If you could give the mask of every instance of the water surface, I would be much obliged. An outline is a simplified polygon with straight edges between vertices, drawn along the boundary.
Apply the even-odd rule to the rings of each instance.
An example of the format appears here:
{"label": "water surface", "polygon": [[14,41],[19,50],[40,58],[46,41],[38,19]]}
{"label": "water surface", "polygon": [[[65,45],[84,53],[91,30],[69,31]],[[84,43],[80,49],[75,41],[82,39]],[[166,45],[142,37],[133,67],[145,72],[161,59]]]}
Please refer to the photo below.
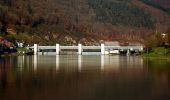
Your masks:
{"label": "water surface", "polygon": [[93,56],[87,55],[80,56],[72,55],[57,55],[49,56],[32,56],[0,57],[0,100],[170,100],[170,60],[143,59],[139,57],[127,56],[101,56],[97,55]]}

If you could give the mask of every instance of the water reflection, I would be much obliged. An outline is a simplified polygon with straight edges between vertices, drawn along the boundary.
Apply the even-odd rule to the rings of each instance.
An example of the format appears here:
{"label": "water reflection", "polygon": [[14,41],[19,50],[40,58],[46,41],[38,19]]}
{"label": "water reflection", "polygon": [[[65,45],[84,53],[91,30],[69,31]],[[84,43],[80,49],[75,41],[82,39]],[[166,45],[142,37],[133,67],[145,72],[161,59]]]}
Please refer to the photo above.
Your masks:
{"label": "water reflection", "polygon": [[59,69],[59,55],[56,55],[56,73]]}
{"label": "water reflection", "polygon": [[160,60],[154,59],[144,59],[145,65],[149,73],[152,73],[151,76],[153,80],[152,89],[152,94],[154,97],[154,99],[159,98],[161,100],[168,100],[170,97],[170,65],[169,67],[170,63],[170,60],[168,59],[158,59]]}
{"label": "water reflection", "polygon": [[115,99],[118,100],[155,100],[169,100],[170,96],[170,67],[169,69],[170,61],[168,60],[163,60],[143,59],[139,57],[128,56],[103,56],[78,55],[66,55],[44,56],[29,56],[7,57],[0,57],[0,100],[35,100],[39,99],[44,100],[54,99],[65,100],[111,100]]}
{"label": "water reflection", "polygon": [[82,66],[82,55],[78,55],[78,71],[81,72]]}
{"label": "water reflection", "polygon": [[36,72],[38,64],[38,56],[36,55],[34,55],[33,62],[34,66],[33,67],[35,72]]}
{"label": "water reflection", "polygon": [[23,72],[22,71],[24,66],[25,58],[24,56],[18,56],[18,67],[19,71]]}
{"label": "water reflection", "polygon": [[104,57],[106,56],[102,55],[101,56],[101,70],[104,70]]}
{"label": "water reflection", "polygon": [[77,71],[78,69],[78,72],[89,70],[94,70],[109,71],[115,71],[127,69],[143,69],[143,59],[142,59],[139,57],[127,56],[129,57],[119,56],[109,56],[103,55],[99,56],[81,55],[75,56],[77,55],[65,55],[47,56],[41,56],[36,55],[32,56],[18,56],[17,59],[17,65],[20,71],[22,71],[26,66],[30,69],[33,63],[33,69],[35,72],[39,69],[45,69],[54,68],[55,66],[55,70],[58,72],[62,70],[63,71]]}

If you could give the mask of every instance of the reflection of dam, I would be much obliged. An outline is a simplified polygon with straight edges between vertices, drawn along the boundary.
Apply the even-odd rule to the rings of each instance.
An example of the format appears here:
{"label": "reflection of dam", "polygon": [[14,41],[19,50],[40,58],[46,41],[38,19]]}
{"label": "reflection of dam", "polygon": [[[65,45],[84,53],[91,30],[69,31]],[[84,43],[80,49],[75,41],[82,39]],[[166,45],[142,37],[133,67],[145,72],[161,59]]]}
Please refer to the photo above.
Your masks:
{"label": "reflection of dam", "polygon": [[128,56],[129,57],[123,56],[110,56],[106,55],[96,56],[75,55],[65,55],[47,56],[40,56],[34,55],[33,58],[34,70],[36,70],[39,68],[37,67],[43,68],[48,67],[55,68],[56,71],[60,70],[67,71],[77,71],[77,69],[80,73],[83,70],[118,70],[124,68],[128,68],[126,69],[133,68],[143,68],[143,60],[141,58]]}
{"label": "reflection of dam", "polygon": [[34,55],[34,63],[33,61],[34,67],[34,71],[38,70],[37,69],[37,66],[38,60],[36,55]]}
{"label": "reflection of dam", "polygon": [[58,55],[46,56],[35,55],[31,56],[19,56],[16,58],[15,58],[17,62],[16,61],[18,71],[22,71],[21,72],[26,69],[29,70],[34,70],[34,72],[35,72],[42,69],[42,70],[49,69],[55,71],[64,71],[69,72],[76,71],[80,72],[89,70],[108,71],[116,71],[124,69],[142,69],[143,67],[143,59],[139,57],[129,56],[121,56],[117,55],[113,56],[105,55],[97,55],[93,56],[89,55]]}

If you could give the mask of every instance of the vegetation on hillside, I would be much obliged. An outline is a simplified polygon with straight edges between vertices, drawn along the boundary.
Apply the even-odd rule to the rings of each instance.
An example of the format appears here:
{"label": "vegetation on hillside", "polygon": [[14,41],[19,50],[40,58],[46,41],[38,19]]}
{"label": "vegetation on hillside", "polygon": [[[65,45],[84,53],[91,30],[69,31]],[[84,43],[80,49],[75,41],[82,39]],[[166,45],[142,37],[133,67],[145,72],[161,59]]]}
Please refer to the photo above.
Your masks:
{"label": "vegetation on hillside", "polygon": [[96,11],[96,16],[99,21],[107,23],[110,23],[114,25],[123,25],[127,26],[140,27],[153,28],[154,26],[154,22],[149,13],[141,9],[136,6],[131,4],[131,0],[121,0],[123,1],[117,0],[87,0],[89,1],[89,5]]}
{"label": "vegetation on hillside", "polygon": [[[134,6],[134,0],[0,0],[0,35],[12,41],[16,39],[22,41],[22,40],[28,43],[31,41],[34,43],[51,44],[58,42],[64,44],[69,43],[73,43],[73,44],[81,42],[84,40],[90,41],[91,42],[103,40],[113,40],[117,39],[121,40],[123,39],[127,41],[131,40],[139,41],[141,42],[148,32],[152,31],[161,26],[161,30],[163,25],[166,29],[167,25],[163,23],[167,23],[169,19],[169,15],[165,13],[159,15],[163,17],[163,20],[159,21],[159,16],[156,20],[153,15],[155,9],[153,9],[148,4],[147,6],[151,8],[151,11],[148,11],[142,8],[140,8],[138,4]],[[69,41],[64,40],[69,37],[73,39],[68,39]]]}

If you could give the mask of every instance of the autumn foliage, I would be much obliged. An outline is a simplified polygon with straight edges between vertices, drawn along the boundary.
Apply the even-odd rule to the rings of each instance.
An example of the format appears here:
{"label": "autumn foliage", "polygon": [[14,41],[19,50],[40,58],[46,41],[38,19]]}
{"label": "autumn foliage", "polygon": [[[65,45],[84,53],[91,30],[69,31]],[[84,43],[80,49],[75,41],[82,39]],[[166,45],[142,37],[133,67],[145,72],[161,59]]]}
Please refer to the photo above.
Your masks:
{"label": "autumn foliage", "polygon": [[[61,37],[69,36],[73,38],[77,41],[83,38],[92,38],[96,40],[121,40],[123,39],[127,41],[142,41],[146,37],[148,33],[152,32],[155,30],[164,31],[170,23],[169,21],[170,17],[167,11],[164,10],[149,3],[141,2],[143,0],[0,0],[0,33],[4,35],[12,32],[7,30],[11,29],[15,31],[11,31],[17,35],[24,34],[31,36],[25,41],[31,40],[37,42],[33,37],[37,37],[39,42],[42,40],[47,39],[47,41],[51,41],[47,37],[54,41],[60,41]],[[15,37],[20,37],[19,35]]]}

